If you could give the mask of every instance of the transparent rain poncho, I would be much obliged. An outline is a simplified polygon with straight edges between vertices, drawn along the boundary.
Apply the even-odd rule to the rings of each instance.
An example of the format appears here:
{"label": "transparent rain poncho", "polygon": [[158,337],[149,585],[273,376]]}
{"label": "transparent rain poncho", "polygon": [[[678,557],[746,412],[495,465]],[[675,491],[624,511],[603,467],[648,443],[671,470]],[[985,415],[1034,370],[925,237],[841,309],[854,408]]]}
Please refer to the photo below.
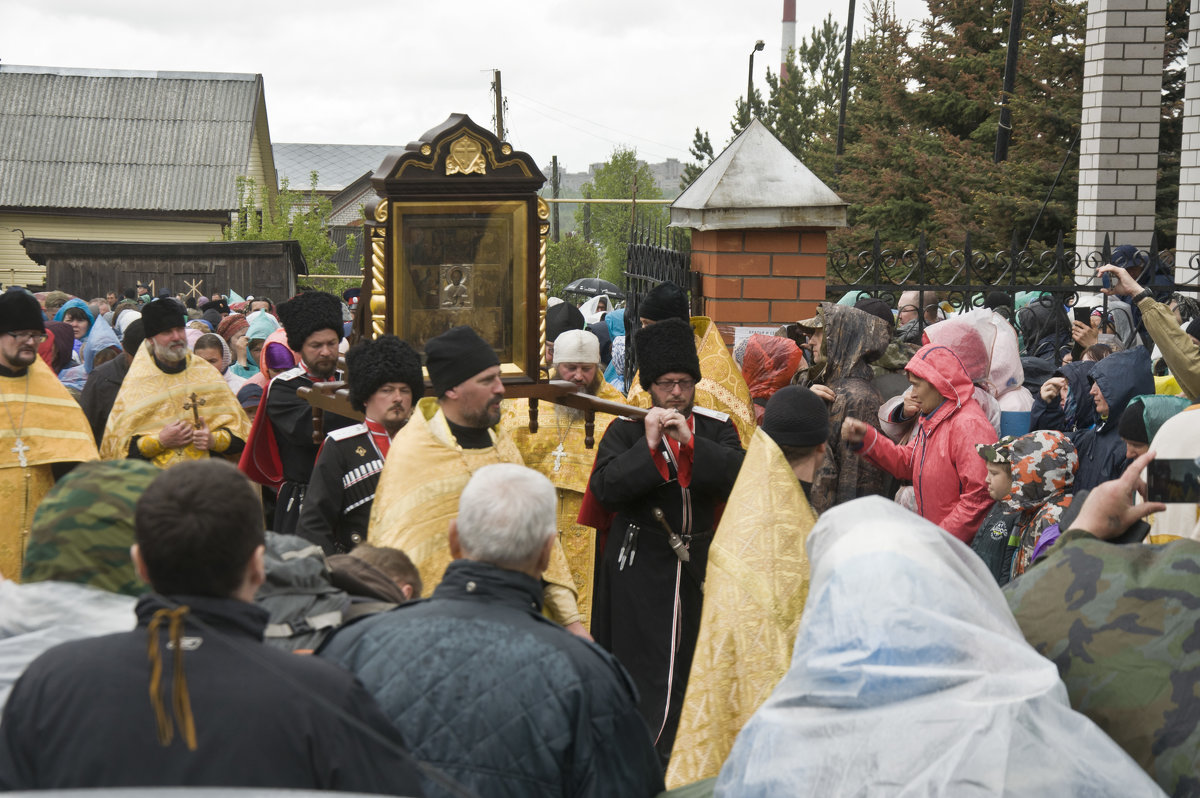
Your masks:
{"label": "transparent rain poncho", "polygon": [[717,783],[716,796],[1047,796],[1155,796],[1163,793],[1130,757],[1087,718],[1071,709],[1056,667],[1026,643],[1000,591],[977,556],[939,528],[881,498],[867,496],[824,513],[808,540],[812,581],[788,674],[739,735]]}

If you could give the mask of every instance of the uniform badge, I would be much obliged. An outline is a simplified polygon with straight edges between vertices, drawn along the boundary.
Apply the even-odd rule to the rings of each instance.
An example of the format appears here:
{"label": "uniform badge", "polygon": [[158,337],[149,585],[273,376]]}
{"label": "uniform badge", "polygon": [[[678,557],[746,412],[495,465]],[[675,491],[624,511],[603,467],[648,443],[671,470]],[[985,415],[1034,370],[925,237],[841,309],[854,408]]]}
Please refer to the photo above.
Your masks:
{"label": "uniform badge", "polygon": [[365,448],[359,445],[354,452],[360,457],[365,456],[367,452]]}

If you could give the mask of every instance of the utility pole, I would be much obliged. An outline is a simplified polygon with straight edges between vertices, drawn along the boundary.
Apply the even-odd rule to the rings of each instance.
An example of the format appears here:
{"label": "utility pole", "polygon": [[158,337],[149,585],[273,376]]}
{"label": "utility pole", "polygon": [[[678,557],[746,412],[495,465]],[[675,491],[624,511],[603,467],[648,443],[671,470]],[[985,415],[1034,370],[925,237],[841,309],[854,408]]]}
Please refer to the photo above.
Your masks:
{"label": "utility pole", "polygon": [[[560,175],[557,154],[552,157],[552,172],[551,181],[552,195],[554,199],[560,199]],[[559,203],[553,203],[551,214],[552,230],[552,239],[554,243],[560,243],[560,228]]]}
{"label": "utility pole", "polygon": [[495,97],[495,113],[496,135],[499,140],[503,141],[505,138],[504,119],[503,121],[504,101],[501,86],[501,73],[499,69],[493,69],[493,82],[492,87]]}
{"label": "utility pole", "polygon": [[1020,41],[1023,12],[1023,0],[1013,0],[1006,57],[1006,61],[1001,100],[1001,109],[994,154],[994,162],[999,163],[1007,160],[1008,149],[1012,133],[1010,100],[1013,90],[1017,65],[1018,46]]}
{"label": "utility pole", "polygon": [[844,153],[844,134],[845,120],[848,98],[851,62],[851,54],[855,8],[855,0],[849,0],[846,34],[846,38],[840,100],[839,107],[838,124],[835,155],[839,157]]}

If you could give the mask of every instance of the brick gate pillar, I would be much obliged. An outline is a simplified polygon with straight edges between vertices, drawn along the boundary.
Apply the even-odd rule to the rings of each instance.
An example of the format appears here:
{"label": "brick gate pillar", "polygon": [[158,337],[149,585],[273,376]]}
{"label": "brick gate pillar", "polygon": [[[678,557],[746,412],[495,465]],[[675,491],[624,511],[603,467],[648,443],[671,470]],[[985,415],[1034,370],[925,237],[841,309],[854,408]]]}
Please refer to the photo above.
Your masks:
{"label": "brick gate pillar", "polygon": [[811,317],[825,296],[827,231],[846,226],[846,203],[787,150],[759,120],[755,119],[671,206],[671,226],[692,228],[692,269],[702,275],[704,314],[720,325],[749,326],[775,325]]}
{"label": "brick gate pillar", "polygon": [[1154,222],[1165,27],[1166,0],[1090,0],[1088,6],[1078,187],[1076,250],[1082,254],[1100,250],[1107,233],[1113,246],[1129,243],[1143,249],[1149,246]]}
{"label": "brick gate pillar", "polygon": [[1191,259],[1200,253],[1200,0],[1191,0],[1189,18],[1198,22],[1189,27],[1183,126],[1179,196],[1175,278],[1178,283],[1200,284],[1200,275],[1191,266]]}

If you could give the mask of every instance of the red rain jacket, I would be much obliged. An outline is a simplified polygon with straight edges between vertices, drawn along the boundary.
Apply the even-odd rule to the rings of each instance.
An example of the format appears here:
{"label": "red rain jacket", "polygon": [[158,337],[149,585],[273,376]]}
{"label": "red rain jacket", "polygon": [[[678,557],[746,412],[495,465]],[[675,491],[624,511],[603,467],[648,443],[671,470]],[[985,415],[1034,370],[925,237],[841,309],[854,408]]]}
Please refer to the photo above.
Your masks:
{"label": "red rain jacket", "polygon": [[921,348],[907,364],[906,371],[931,383],[945,399],[932,413],[920,416],[914,434],[907,445],[899,446],[873,428],[868,430],[859,454],[898,478],[913,481],[918,511],[921,516],[937,524],[960,540],[970,543],[992,503],[986,488],[986,464],[976,451],[975,444],[997,442],[996,432],[973,395],[974,388],[960,359],[949,347],[930,343]]}

